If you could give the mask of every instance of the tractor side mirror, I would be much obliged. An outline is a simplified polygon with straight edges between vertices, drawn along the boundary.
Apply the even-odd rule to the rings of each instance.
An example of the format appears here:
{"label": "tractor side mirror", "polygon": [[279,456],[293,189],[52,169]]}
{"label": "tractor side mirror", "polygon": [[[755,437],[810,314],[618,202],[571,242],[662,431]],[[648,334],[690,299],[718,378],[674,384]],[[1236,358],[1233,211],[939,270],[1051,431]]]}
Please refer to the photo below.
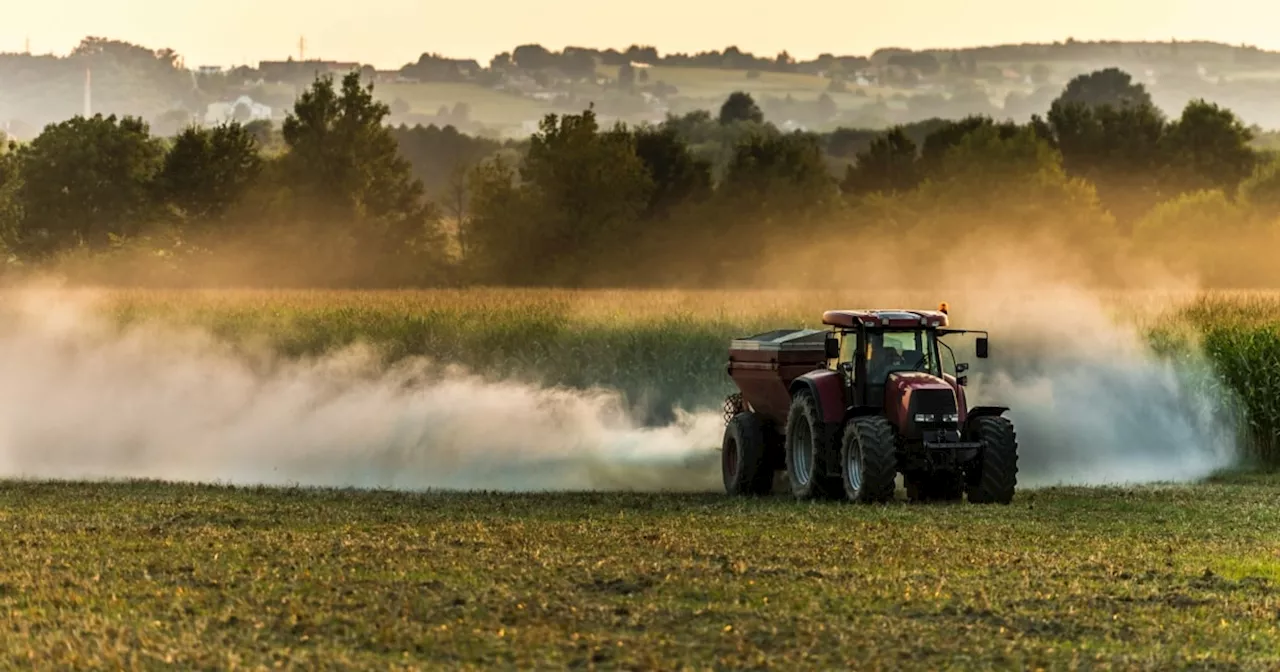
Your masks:
{"label": "tractor side mirror", "polygon": [[838,339],[832,335],[828,335],[825,341],[825,354],[827,359],[838,359],[840,352],[840,347]]}
{"label": "tractor side mirror", "polygon": [[957,386],[967,386],[968,380],[967,376],[962,375],[957,378]]}
{"label": "tractor side mirror", "polygon": [[988,358],[989,354],[988,347],[988,337],[978,337],[976,340],[976,356],[981,359]]}
{"label": "tractor side mirror", "polygon": [[958,363],[954,366],[957,374],[962,374],[968,370],[970,366],[968,363]]}

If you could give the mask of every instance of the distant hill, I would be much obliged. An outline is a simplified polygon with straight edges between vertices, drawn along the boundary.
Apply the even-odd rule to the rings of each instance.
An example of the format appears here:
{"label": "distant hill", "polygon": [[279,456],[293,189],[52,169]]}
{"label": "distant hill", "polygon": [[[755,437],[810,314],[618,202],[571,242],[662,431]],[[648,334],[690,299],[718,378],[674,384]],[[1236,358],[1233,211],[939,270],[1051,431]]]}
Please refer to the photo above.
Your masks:
{"label": "distant hill", "polygon": [[[0,54],[0,131],[29,138],[45,125],[83,112],[87,79],[92,83],[92,112],[139,115],[165,135],[192,121],[207,122],[213,109],[282,117],[296,95],[318,74],[337,74],[358,68],[393,108],[395,124],[450,123],[470,132],[500,135],[528,135],[542,115],[552,112],[574,112],[594,104],[604,117],[630,122],[649,121],[698,109],[716,111],[729,92],[743,90],[755,96],[769,120],[812,131],[843,127],[878,128],[930,118],[980,114],[1020,120],[1043,112],[1071,77],[1097,69],[1119,66],[1147,87],[1158,107],[1174,114],[1191,99],[1204,98],[1231,108],[1249,123],[1280,128],[1280,52],[1207,41],[1066,41],[915,50],[886,46],[868,54],[828,55],[801,61],[787,54],[757,55],[734,47],[691,53],[662,53],[653,46],[634,45],[621,49],[567,48],[553,51],[537,44],[521,44],[482,63],[428,52],[397,70],[378,70],[362,63],[319,60],[262,61],[255,67],[189,69],[173,49],[154,49],[105,38],[89,37],[67,56]],[[249,98],[253,108],[231,104]]]}

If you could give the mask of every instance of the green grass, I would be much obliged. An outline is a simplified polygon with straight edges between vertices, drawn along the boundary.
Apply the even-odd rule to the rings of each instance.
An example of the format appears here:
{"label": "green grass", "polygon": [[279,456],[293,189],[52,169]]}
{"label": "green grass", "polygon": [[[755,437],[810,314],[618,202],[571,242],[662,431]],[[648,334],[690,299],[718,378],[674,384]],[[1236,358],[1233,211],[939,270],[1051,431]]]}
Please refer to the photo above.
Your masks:
{"label": "green grass", "polygon": [[438,494],[234,488],[153,484],[0,483],[0,521],[6,551],[0,558],[0,664],[23,668],[261,668],[270,666],[443,669],[1036,669],[1163,669],[1180,668],[1275,669],[1280,663],[1280,559],[1275,542],[1280,526],[1276,478],[1248,475],[1195,486],[1025,491],[1009,507],[801,504],[783,497],[750,501],[716,495],[608,494]]}

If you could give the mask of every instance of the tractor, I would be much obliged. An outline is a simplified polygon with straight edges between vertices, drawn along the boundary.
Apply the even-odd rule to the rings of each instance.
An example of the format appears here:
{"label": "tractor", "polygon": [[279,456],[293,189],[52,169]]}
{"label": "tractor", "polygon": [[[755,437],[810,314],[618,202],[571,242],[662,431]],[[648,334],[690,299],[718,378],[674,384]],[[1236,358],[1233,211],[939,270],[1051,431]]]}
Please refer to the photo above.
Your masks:
{"label": "tractor", "polygon": [[[727,371],[739,391],[725,401],[726,426],[722,446],[723,484],[730,495],[763,496],[780,489],[783,471],[791,493],[797,499],[839,499],[863,503],[884,503],[894,498],[901,473],[909,501],[959,501],[1007,504],[1013,499],[1017,473],[1017,437],[1006,406],[966,406],[967,363],[960,363],[943,339],[954,334],[976,333],[975,356],[988,358],[988,332],[950,328],[946,303],[937,310],[834,310],[823,313],[824,329],[781,329],[731,341]],[[951,362],[944,366],[943,350]]]}

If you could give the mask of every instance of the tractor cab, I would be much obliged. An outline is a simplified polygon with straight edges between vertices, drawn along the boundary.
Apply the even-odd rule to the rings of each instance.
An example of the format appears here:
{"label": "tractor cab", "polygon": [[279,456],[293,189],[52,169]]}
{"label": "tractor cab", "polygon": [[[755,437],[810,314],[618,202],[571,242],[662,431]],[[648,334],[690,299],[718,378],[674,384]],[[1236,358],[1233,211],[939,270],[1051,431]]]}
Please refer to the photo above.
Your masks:
{"label": "tractor cab", "polygon": [[939,329],[948,326],[947,314],[941,311],[867,310],[842,310],[824,312],[823,323],[834,328],[827,336],[828,367],[839,372],[851,394],[852,406],[883,407],[886,386],[893,374],[918,374],[941,381],[944,374],[939,349]]}

